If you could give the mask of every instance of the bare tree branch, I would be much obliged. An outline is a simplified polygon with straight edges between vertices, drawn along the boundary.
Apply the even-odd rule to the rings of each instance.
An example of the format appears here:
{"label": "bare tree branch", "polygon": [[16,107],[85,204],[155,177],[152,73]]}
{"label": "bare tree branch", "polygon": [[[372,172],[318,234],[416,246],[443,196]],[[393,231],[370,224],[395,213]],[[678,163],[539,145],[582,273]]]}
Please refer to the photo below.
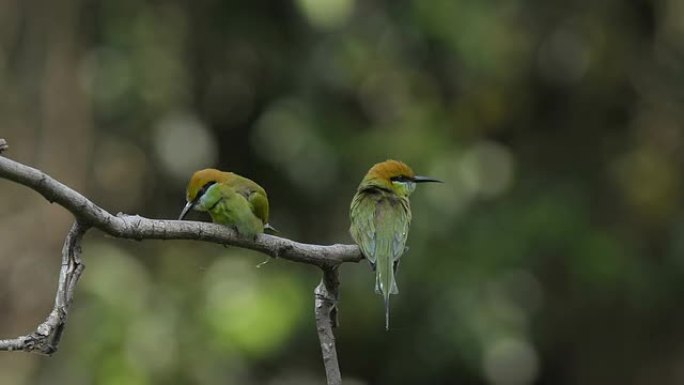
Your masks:
{"label": "bare tree branch", "polygon": [[79,193],[38,170],[6,158],[0,156],[0,177],[11,180],[37,191],[49,201],[56,203],[70,211],[80,222],[99,229],[106,233],[116,237],[140,240],[147,239],[188,239],[205,241],[255,250],[270,256],[323,267],[333,266],[345,262],[359,262],[362,258],[357,245],[343,245],[339,244],[327,246],[305,244],[266,234],[262,234],[254,241],[240,237],[231,229],[225,226],[205,222],[149,219],[136,215],[132,216],[121,214],[113,215],[96,205]]}
{"label": "bare tree branch", "polygon": [[317,331],[319,338],[326,374],[328,385],[341,385],[341,376],[338,361],[333,330],[338,326],[337,311],[337,305],[339,294],[339,278],[337,266],[329,268],[325,268],[323,274],[321,281],[314,291],[315,295],[315,316]]}
{"label": "bare tree branch", "polygon": [[28,335],[8,340],[0,340],[0,351],[23,351],[30,352],[35,351],[49,355],[55,352],[60,341],[66,322],[70,306],[72,302],[75,287],[85,266],[82,262],[80,256],[81,249],[80,242],[87,229],[78,222],[75,222],[66,237],[62,252],[62,264],[56,296],[53,309],[45,321],[37,327],[35,331]]}
{"label": "bare tree branch", "polygon": [[[334,336],[332,330],[337,324],[337,303],[339,282],[337,269],[340,264],[346,262],[358,262],[363,258],[357,246],[338,244],[328,246],[305,244],[262,233],[254,240],[239,237],[233,229],[221,225],[203,222],[149,219],[136,215],[112,214],[101,208],[79,193],[39,170],[0,156],[0,177],[26,186],[38,192],[50,202],[57,203],[72,213],[77,220],[67,235],[64,243],[62,268],[54,307],[47,319],[31,334],[7,340],[0,340],[0,351],[30,351],[51,354],[56,351],[65,326],[75,287],[84,267],[80,257],[80,243],[85,231],[93,227],[115,237],[138,240],[149,239],[159,239],[168,240],[177,239],[198,240],[255,250],[273,257],[316,266],[323,270],[323,278],[315,291],[315,307],[316,321],[327,378],[329,385],[340,385],[341,381]],[[0,153],[7,148],[7,142],[0,138]]]}

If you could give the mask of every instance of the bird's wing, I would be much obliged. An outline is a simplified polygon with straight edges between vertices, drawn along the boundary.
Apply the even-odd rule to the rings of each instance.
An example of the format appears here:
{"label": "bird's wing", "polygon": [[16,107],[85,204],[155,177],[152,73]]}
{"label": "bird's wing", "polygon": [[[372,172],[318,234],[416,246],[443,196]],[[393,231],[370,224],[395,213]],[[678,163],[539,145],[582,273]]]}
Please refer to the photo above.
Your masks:
{"label": "bird's wing", "polygon": [[353,198],[350,208],[350,219],[351,221],[350,232],[357,245],[359,246],[363,254],[371,263],[374,267],[376,261],[375,252],[376,245],[375,236],[375,225],[374,220],[377,201],[379,194],[372,191],[360,191]]}
{"label": "bird's wing", "polygon": [[268,224],[269,212],[269,203],[266,195],[257,191],[255,191],[249,195],[248,200],[251,204],[253,213],[259,218],[261,219],[264,225]]}
{"label": "bird's wing", "polygon": [[215,222],[227,225],[233,225],[237,220],[236,214],[242,205],[247,205],[247,203],[241,195],[237,194],[234,188],[228,184],[219,183],[213,188],[206,192],[211,193],[213,197],[214,204],[207,209]]}
{"label": "bird's wing", "polygon": [[374,212],[372,218],[374,229],[374,263],[376,278],[375,291],[383,296],[385,311],[385,328],[389,330],[390,295],[399,293],[395,277],[396,268],[399,260],[404,251],[411,217],[408,198],[401,198],[388,194],[379,194],[380,198],[376,199]]}
{"label": "bird's wing", "polygon": [[408,205],[408,200],[391,197],[387,197],[377,202],[377,207],[374,218],[375,230],[375,242],[376,246],[375,255],[377,262],[377,282],[380,287],[378,289],[383,293],[389,293],[396,294],[398,291],[394,276],[396,265],[404,251],[411,217],[410,211]]}
{"label": "bird's wing", "polygon": [[268,222],[269,216],[269,202],[265,190],[257,184],[249,179],[243,178],[245,182],[236,191],[243,196],[250,203],[252,211],[256,217],[260,219],[265,226]]}
{"label": "bird's wing", "polygon": [[209,211],[214,221],[226,225],[234,226],[240,235],[244,236],[253,237],[262,232],[263,232],[263,224],[260,219],[255,215],[251,204],[245,196],[232,186],[221,184],[218,189],[221,197],[213,207]]}

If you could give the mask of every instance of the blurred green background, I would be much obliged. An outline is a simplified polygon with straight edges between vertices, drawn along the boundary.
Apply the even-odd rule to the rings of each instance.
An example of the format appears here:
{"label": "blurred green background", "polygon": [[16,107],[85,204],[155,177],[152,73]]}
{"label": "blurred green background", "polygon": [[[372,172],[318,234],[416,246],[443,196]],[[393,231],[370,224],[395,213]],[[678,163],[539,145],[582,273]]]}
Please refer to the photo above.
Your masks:
{"label": "blurred green background", "polygon": [[[592,1],[490,0],[313,0],[269,1],[0,0],[0,134],[12,146],[6,156],[39,168],[90,197],[108,211],[175,219],[184,204],[185,183],[193,170],[212,166],[237,172],[260,182],[270,194],[273,225],[290,239],[317,244],[349,243],[347,209],[362,174],[374,163],[391,157],[407,161],[419,173],[443,179],[446,184],[421,186],[412,198],[414,220],[398,280],[402,294],[393,298],[392,330],[384,333],[381,298],[373,294],[374,279],[366,263],[344,265],[341,270],[341,325],[336,334],[345,384],[584,384],[684,384],[684,220],[683,199],[684,3],[678,0]],[[83,243],[86,268],[60,351],[51,358],[20,353],[0,353],[0,384],[230,384],[303,385],[323,383],[324,375],[313,319],[313,290],[321,275],[313,267],[277,261],[255,268],[266,257],[243,250],[195,242],[123,241],[90,231]],[[50,310],[58,273],[61,244],[71,222],[71,215],[27,189],[0,179],[0,339],[31,332]]]}

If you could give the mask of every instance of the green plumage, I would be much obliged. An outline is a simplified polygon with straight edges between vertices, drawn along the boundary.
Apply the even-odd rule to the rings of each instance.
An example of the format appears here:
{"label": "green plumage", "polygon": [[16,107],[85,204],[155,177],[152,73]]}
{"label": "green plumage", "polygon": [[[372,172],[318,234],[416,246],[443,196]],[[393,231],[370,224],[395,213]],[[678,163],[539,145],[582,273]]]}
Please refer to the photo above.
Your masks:
{"label": "green plumage", "polygon": [[247,190],[242,190],[223,183],[218,183],[208,189],[204,195],[200,200],[212,218],[213,222],[222,224],[234,227],[240,235],[244,237],[253,238],[263,232],[264,225],[258,213],[264,209],[262,202],[265,197],[259,193]]}
{"label": "green plumage", "polygon": [[411,215],[409,199],[405,196],[400,196],[393,191],[370,185],[366,187],[362,185],[354,197],[350,210],[350,216],[351,220],[350,233],[375,271],[376,276],[375,291],[383,296],[385,304],[385,319],[386,328],[389,328],[389,295],[398,293],[398,287],[396,283],[395,275],[399,260],[405,249]]}
{"label": "green plumage", "polygon": [[374,165],[363,178],[352,201],[350,209],[350,232],[363,254],[369,261],[376,274],[375,291],[383,296],[385,308],[385,329],[389,330],[389,299],[391,294],[398,294],[398,288],[395,277],[400,258],[404,252],[412,215],[410,207],[409,197],[414,190],[417,183],[441,182],[432,178],[415,175],[411,168],[399,161],[388,160]]}
{"label": "green plumage", "polygon": [[240,236],[253,239],[267,228],[274,230],[268,223],[269,211],[269,204],[266,191],[254,181],[231,172],[225,172],[214,169],[206,169],[195,172],[188,183],[186,197],[187,203],[181,214],[179,219],[183,219],[190,209],[209,213],[212,218],[213,222],[233,227]]}

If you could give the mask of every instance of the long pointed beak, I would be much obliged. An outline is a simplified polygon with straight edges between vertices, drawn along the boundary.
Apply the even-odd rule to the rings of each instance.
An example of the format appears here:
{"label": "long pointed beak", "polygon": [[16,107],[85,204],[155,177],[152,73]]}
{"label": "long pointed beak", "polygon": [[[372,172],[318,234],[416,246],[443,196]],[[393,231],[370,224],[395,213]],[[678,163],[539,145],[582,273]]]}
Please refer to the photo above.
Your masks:
{"label": "long pointed beak", "polygon": [[425,183],[430,182],[439,183],[443,183],[443,181],[429,177],[423,176],[416,176],[412,179],[416,183]]}
{"label": "long pointed beak", "polygon": [[189,211],[193,208],[194,204],[193,202],[187,202],[178,219],[181,220],[186,216]]}

